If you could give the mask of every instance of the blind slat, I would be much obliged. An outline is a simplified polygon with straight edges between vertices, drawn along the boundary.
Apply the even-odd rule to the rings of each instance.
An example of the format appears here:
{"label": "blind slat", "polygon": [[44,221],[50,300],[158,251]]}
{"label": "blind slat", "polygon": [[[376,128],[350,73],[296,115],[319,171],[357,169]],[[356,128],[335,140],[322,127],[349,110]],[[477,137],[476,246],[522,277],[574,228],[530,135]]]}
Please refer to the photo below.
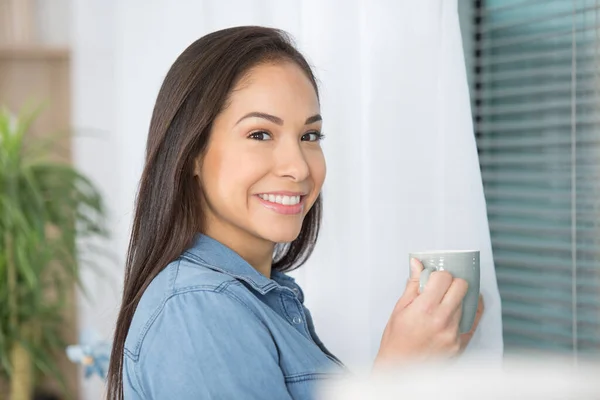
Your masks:
{"label": "blind slat", "polygon": [[[500,39],[496,41],[492,40],[489,38],[482,38],[482,41],[489,42],[485,45],[479,46],[480,51],[491,50],[502,48],[525,45],[540,41],[559,38],[570,38],[573,34],[578,35],[582,33],[586,33],[591,31],[594,32],[600,28],[600,26],[594,24],[591,25],[580,27],[574,30],[569,27],[560,29],[554,32],[541,34],[537,33],[517,36],[506,39]],[[567,39],[561,44],[564,46],[570,43]]]}
{"label": "blind slat", "polygon": [[[572,343],[572,333],[566,325],[562,331],[546,320],[538,318],[535,315],[526,317],[519,315],[506,314],[510,317],[519,317],[524,318],[518,322],[508,319],[504,327],[504,332],[512,335],[532,338],[552,343],[554,345],[558,344],[568,346]],[[594,336],[587,335],[579,339],[582,341],[597,346],[599,342]],[[547,329],[541,329],[542,327]],[[549,346],[548,348],[553,348]]]}
{"label": "blind slat", "polygon": [[[570,82],[572,77],[572,70],[571,66],[559,66],[550,65],[537,68],[524,69],[516,71],[512,70],[508,70],[496,73],[482,73],[480,82],[484,85],[497,84],[511,85],[505,81],[513,81],[513,84],[523,85],[527,87],[545,85],[547,80],[552,80],[555,82],[565,81]],[[591,79],[600,76],[597,67],[593,66],[577,67],[576,72],[577,77],[581,79]]]}
{"label": "blind slat", "polygon": [[[494,241],[495,248],[500,248],[511,249],[516,251],[521,250],[540,251],[540,252],[551,250],[553,253],[562,252],[571,253],[571,245],[570,241],[564,240],[531,238],[517,237],[515,235],[513,240],[496,238]],[[600,256],[600,247],[595,244],[586,245],[580,244],[577,251],[583,255]]]}
{"label": "blind slat", "polygon": [[[515,251],[505,251],[498,249],[495,253],[495,262],[506,267],[521,268],[525,270],[530,270],[539,275],[540,270],[550,271],[569,272],[569,267],[570,257],[558,257],[554,255],[542,254],[531,257]],[[597,265],[594,261],[586,260],[580,260],[578,265],[584,273],[595,273],[597,269]],[[527,282],[523,284],[531,286],[531,282]]]}
{"label": "blind slat", "polygon": [[[503,314],[508,315],[514,318],[526,318],[530,321],[538,321],[549,322],[548,327],[556,332],[564,328],[566,332],[570,332],[569,328],[572,324],[572,317],[570,312],[570,308],[566,307],[562,309],[555,304],[550,305],[546,304],[536,306],[526,303],[513,303],[507,300],[503,302]],[[580,325],[591,325],[600,328],[600,324],[593,310],[584,310],[578,309],[579,314],[583,317],[580,321]],[[597,340],[600,344],[600,338],[587,337],[588,340]]]}
{"label": "blind slat", "polygon": [[[538,149],[549,148],[559,146],[571,146],[571,141],[570,132],[566,129],[559,129],[560,135],[550,135],[555,131],[547,130],[544,136],[525,135],[521,136],[514,136],[484,137],[479,139],[477,145],[480,150],[497,150],[497,151],[509,149],[518,150],[529,150],[530,146]],[[577,143],[581,145],[600,145],[600,138],[596,131],[590,130],[586,131],[582,130],[577,133]]]}
{"label": "blind slat", "polygon": [[[502,100],[520,101],[524,102],[529,100],[532,96],[546,96],[550,95],[559,96],[570,96],[572,91],[572,81],[564,81],[562,82],[551,82],[544,85],[509,87],[502,87],[494,88],[494,90],[485,90],[474,93],[473,99],[476,101],[488,102],[492,101],[499,102]],[[594,89],[586,88],[581,88],[580,93],[591,90],[594,93]],[[521,98],[526,97],[526,99]]]}
{"label": "blind slat", "polygon": [[[568,277],[556,275],[544,274],[540,274],[539,272],[531,273],[530,271],[520,270],[505,270],[501,269],[497,271],[497,279],[500,285],[509,285],[513,283],[521,283],[525,279],[529,279],[531,286],[540,286],[553,288],[555,290],[561,290],[570,291],[572,287],[572,283]],[[598,285],[597,281],[581,280],[576,283],[579,291],[591,293],[596,293]]]}
{"label": "blind slat", "polygon": [[[543,288],[533,288],[518,286],[508,286],[501,289],[501,297],[508,301],[513,301],[530,305],[538,305],[541,303],[551,306],[571,308],[572,304],[572,298],[570,293],[562,291],[550,290]],[[578,309],[584,311],[594,313],[587,318],[594,325],[600,325],[600,308],[598,304],[598,296],[588,293],[579,297],[578,302]]]}
{"label": "blind slat", "polygon": [[[485,122],[477,123],[477,131],[497,131],[497,133],[504,132],[509,132],[531,130],[542,130],[559,127],[568,128],[572,127],[570,119],[551,117],[540,119],[536,119],[533,115],[530,120],[517,121]],[[596,126],[600,125],[600,116],[594,115],[592,116],[577,118],[577,126],[584,126],[589,125]]]}
{"label": "blind slat", "polygon": [[[494,197],[489,192],[488,195],[490,205],[510,203],[519,204],[529,204],[533,203],[542,206],[546,206],[551,202],[555,207],[566,208],[570,208],[572,199],[563,191],[558,191],[557,196],[543,197],[532,197],[526,198],[507,195]],[[584,210],[600,210],[600,199],[591,197],[584,199],[577,199],[576,202],[577,207]]]}
{"label": "blind slat", "polygon": [[[480,107],[477,111],[479,116],[483,118],[493,116],[497,116],[516,115],[530,113],[546,113],[559,110],[566,111],[570,111],[573,105],[573,102],[568,99],[560,99],[552,100],[543,100],[533,104],[517,104],[495,105],[485,105]],[[584,107],[597,107],[600,102],[600,97],[594,96],[587,97],[578,99],[574,102],[575,106],[579,108]]]}
{"label": "blind slat", "polygon": [[[480,161],[482,165],[491,166],[519,166],[533,170],[537,168],[551,170],[550,172],[554,173],[559,165],[566,165],[570,171],[571,164],[575,161],[580,168],[585,166],[590,167],[595,166],[597,160],[600,155],[600,148],[593,147],[585,152],[576,156],[574,161],[572,155],[553,151],[548,151],[541,153],[528,154],[486,153],[480,155]],[[596,173],[600,173],[600,168],[597,168]]]}
{"label": "blind slat", "polygon": [[[492,200],[497,199],[500,201],[505,200],[526,201],[530,200],[541,201],[551,199],[558,202],[571,201],[572,197],[570,192],[558,191],[554,189],[542,188],[537,188],[493,187],[486,187],[486,195]],[[583,204],[591,206],[600,206],[600,198],[591,195],[589,196],[579,196],[576,200],[578,204]]]}
{"label": "blind slat", "polygon": [[[564,210],[565,207],[557,207],[553,208],[532,206],[528,207],[523,205],[515,206],[506,206],[488,205],[488,213],[492,214],[510,216],[520,216],[545,217],[557,219],[564,218],[562,219],[567,219],[571,218],[572,214],[569,210]],[[576,218],[583,220],[590,218],[600,219],[600,210],[594,211],[584,211],[576,210]]]}
{"label": "blind slat", "polygon": [[[570,171],[558,170],[553,171],[549,170],[544,172],[538,171],[533,172],[515,171],[493,171],[485,170],[481,173],[485,181],[493,183],[525,183],[548,182],[553,181],[557,189],[572,190],[571,186],[564,186],[564,183],[572,181]],[[586,190],[584,189],[592,190],[597,189],[598,185],[596,181],[588,181],[592,178],[599,181],[600,177],[597,173],[585,174],[580,167],[577,178],[578,182],[578,189]]]}
{"label": "blind slat", "polygon": [[488,34],[493,33],[497,34],[501,31],[510,29],[511,28],[521,28],[524,26],[542,22],[551,22],[557,19],[568,19],[570,24],[570,20],[574,15],[582,14],[590,11],[594,12],[600,8],[599,6],[595,5],[594,6],[580,7],[573,8],[568,6],[557,11],[550,8],[547,13],[542,14],[538,14],[532,17],[528,17],[517,20],[511,20],[510,22],[490,23],[479,29],[478,32],[482,34]]}
{"label": "blind slat", "polygon": [[[531,223],[521,222],[508,222],[504,221],[500,222],[494,221],[490,221],[490,229],[492,233],[499,232],[518,234],[518,233],[536,235],[539,237],[562,235],[569,235],[574,231],[570,225],[564,225],[562,226],[554,224],[542,225],[532,225]],[[599,234],[598,229],[589,227],[577,227],[576,232],[579,238],[597,238]],[[597,268],[594,265],[593,268]]]}
{"label": "blind slat", "polygon": [[522,9],[532,5],[534,6],[542,4],[547,6],[557,2],[565,1],[563,0],[517,0],[515,1],[505,1],[501,2],[497,5],[494,4],[490,5],[489,4],[484,7],[476,9],[475,15],[479,16],[494,15],[504,12],[516,9]]}
{"label": "blind slat", "polygon": [[[527,51],[528,52],[517,52],[499,55],[493,54],[488,54],[486,58],[481,61],[479,67],[483,72],[496,66],[495,70],[503,66],[507,68],[512,68],[511,64],[526,65],[536,62],[552,62],[558,60],[562,62],[568,62],[572,55],[572,46],[565,46],[564,48],[547,50],[547,49]],[[596,42],[592,40],[586,43],[577,43],[580,47],[576,59],[580,62],[597,58]]]}

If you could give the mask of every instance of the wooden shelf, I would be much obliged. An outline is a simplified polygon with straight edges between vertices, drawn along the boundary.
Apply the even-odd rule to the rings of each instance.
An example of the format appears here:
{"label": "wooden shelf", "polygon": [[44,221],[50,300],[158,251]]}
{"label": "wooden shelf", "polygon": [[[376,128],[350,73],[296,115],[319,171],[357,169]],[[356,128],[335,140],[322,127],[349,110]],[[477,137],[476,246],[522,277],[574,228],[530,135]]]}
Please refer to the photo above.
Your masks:
{"label": "wooden shelf", "polygon": [[31,59],[69,59],[70,52],[68,48],[58,47],[47,47],[31,45],[32,46],[12,46],[0,45],[0,59],[24,59],[22,60]]}

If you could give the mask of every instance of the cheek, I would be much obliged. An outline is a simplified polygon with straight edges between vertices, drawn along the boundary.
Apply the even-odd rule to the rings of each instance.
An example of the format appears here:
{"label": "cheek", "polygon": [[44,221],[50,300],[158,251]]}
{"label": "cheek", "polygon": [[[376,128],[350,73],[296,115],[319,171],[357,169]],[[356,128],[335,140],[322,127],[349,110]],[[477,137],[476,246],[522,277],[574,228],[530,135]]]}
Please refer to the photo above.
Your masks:
{"label": "cheek", "polygon": [[322,188],[325,179],[326,173],[326,164],[324,155],[322,151],[311,153],[307,158],[307,162],[309,166],[312,181],[314,186],[309,198],[307,198],[307,204],[308,206],[305,210],[305,216],[312,207],[316,201]]}
{"label": "cheek", "polygon": [[214,202],[221,202],[226,203],[238,198],[240,194],[245,197],[252,186],[260,177],[262,173],[260,169],[262,163],[257,155],[252,152],[244,151],[235,147],[235,146],[225,146],[215,147],[209,150],[205,156],[202,171],[202,179],[207,197]]}
{"label": "cheek", "polygon": [[222,202],[222,197],[227,191],[229,186],[231,186],[231,180],[235,178],[231,173],[237,166],[231,164],[231,160],[227,153],[218,146],[213,146],[208,149],[203,161],[201,179],[206,197],[212,202],[218,203]]}
{"label": "cheek", "polygon": [[322,151],[316,151],[307,158],[312,179],[314,184],[314,190],[317,194],[321,191],[326,175],[326,164],[324,155]]}

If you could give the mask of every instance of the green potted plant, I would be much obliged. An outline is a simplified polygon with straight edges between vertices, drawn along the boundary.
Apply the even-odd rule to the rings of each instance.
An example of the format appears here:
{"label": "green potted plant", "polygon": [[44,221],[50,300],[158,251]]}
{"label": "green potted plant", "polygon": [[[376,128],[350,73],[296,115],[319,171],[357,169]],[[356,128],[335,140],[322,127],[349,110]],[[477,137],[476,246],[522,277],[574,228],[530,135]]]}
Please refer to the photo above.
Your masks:
{"label": "green potted plant", "polygon": [[61,336],[65,307],[71,307],[66,297],[75,284],[79,284],[79,263],[88,251],[86,243],[92,245],[96,237],[106,237],[103,203],[99,192],[89,179],[67,162],[58,161],[55,153],[57,141],[50,138],[32,140],[28,133],[37,113],[25,113],[15,117],[5,109],[0,109],[0,372],[9,382],[11,400],[30,400],[37,377],[50,375],[58,380],[66,391],[65,381],[56,364],[55,355],[67,347]]}

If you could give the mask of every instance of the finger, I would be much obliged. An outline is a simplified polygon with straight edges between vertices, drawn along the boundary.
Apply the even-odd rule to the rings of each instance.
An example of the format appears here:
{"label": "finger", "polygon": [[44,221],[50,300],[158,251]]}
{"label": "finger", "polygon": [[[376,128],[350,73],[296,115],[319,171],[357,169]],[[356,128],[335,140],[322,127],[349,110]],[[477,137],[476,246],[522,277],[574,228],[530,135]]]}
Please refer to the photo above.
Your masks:
{"label": "finger", "polygon": [[460,322],[462,315],[462,307],[459,307],[453,312],[451,320],[451,321],[454,327],[455,325],[458,330],[459,328]]}
{"label": "finger", "polygon": [[443,299],[441,302],[443,307],[446,308],[450,312],[457,308],[461,308],[462,302],[467,292],[468,288],[468,283],[464,279],[454,278],[449,288],[445,294]]}
{"label": "finger", "polygon": [[453,283],[453,277],[448,271],[437,271],[436,272],[432,272],[427,283],[424,288],[422,296],[423,300],[422,301],[430,306],[435,305],[435,306],[439,305],[447,292]]}
{"label": "finger", "polygon": [[485,309],[485,307],[482,294],[479,297],[478,307],[476,313],[476,314],[473,325],[470,331],[470,333],[474,333],[478,326]]}
{"label": "finger", "polygon": [[480,294],[477,311],[474,322],[472,327],[468,333],[461,334],[460,338],[461,348],[461,352],[464,351],[474,335],[484,311],[485,307],[482,294],[481,296]]}
{"label": "finger", "polygon": [[424,268],[422,262],[419,260],[415,258],[411,258],[410,263],[410,276],[409,281],[414,281],[418,282],[420,277],[420,274]]}
{"label": "finger", "polygon": [[418,260],[413,257],[410,261],[410,276],[407,282],[406,288],[403,294],[399,300],[396,305],[396,309],[403,309],[415,299],[419,295],[420,275],[423,269],[424,269],[422,263]]}
{"label": "finger", "polygon": [[421,262],[415,258],[410,259],[410,276],[407,282],[405,293],[411,297],[413,297],[419,294],[420,277],[422,272],[424,268]]}
{"label": "finger", "polygon": [[473,332],[468,332],[470,333],[465,333],[460,335],[460,352],[463,352],[466,348],[470,342],[473,336]]}
{"label": "finger", "polygon": [[[450,321],[450,325],[453,329],[456,335],[456,339],[459,343],[461,351],[463,348],[463,334],[460,333],[460,323],[462,315],[462,307],[458,307],[453,313],[451,316]],[[468,339],[467,342],[468,344]]]}

